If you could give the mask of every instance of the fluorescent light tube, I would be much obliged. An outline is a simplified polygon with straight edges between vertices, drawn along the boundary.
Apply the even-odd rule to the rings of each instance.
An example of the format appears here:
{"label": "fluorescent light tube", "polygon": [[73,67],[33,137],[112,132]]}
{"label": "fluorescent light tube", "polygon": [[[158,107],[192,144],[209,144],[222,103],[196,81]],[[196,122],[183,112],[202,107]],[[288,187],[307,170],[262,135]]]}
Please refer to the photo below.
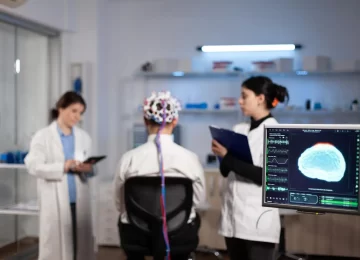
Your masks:
{"label": "fluorescent light tube", "polygon": [[20,72],[20,60],[18,59],[16,59],[15,64],[14,68],[15,66],[15,71],[18,75]]}
{"label": "fluorescent light tube", "polygon": [[199,51],[206,52],[245,52],[264,51],[292,51],[298,49],[299,49],[303,46],[296,44],[267,44],[265,45],[207,45],[201,46],[197,48]]}

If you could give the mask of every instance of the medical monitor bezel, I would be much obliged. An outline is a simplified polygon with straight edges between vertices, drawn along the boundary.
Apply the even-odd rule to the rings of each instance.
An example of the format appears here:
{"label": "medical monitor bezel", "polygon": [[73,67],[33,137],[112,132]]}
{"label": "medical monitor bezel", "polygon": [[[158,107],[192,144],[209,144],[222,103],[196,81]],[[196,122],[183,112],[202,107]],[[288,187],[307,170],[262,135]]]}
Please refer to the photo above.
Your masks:
{"label": "medical monitor bezel", "polygon": [[[264,133],[263,158],[262,183],[262,206],[267,207],[283,209],[287,209],[296,210],[300,212],[319,213],[336,213],[341,214],[356,215],[360,214],[360,203],[358,206],[357,210],[351,210],[344,208],[340,208],[338,209],[319,206],[299,205],[284,204],[274,203],[268,203],[265,198],[266,196],[266,161],[267,133],[268,129],[272,128],[287,129],[321,129],[328,130],[326,129],[343,130],[360,130],[360,125],[350,124],[278,124],[272,125],[268,124],[264,126]],[[359,203],[360,201],[360,191],[358,195]]]}

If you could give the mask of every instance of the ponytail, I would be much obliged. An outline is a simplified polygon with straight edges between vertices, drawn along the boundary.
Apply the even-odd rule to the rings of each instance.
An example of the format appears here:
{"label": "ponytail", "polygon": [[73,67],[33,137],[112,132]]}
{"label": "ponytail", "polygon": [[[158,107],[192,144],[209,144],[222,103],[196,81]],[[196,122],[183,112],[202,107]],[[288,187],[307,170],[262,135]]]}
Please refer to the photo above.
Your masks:
{"label": "ponytail", "polygon": [[275,90],[275,95],[274,99],[278,100],[278,102],[282,103],[286,102],[286,104],[289,100],[289,95],[288,90],[284,87],[280,85],[273,83],[273,86]]}
{"label": "ponytail", "polygon": [[59,111],[58,110],[54,108],[55,109],[51,109],[50,113],[50,117],[51,121],[56,120],[57,119],[59,115]]}

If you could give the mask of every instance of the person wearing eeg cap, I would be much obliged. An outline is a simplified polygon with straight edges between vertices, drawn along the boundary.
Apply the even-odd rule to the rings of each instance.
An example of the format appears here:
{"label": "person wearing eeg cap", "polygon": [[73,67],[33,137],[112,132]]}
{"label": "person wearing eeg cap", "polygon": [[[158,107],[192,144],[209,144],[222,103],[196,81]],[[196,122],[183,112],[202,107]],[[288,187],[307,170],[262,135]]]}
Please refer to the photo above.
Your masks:
{"label": "person wearing eeg cap", "polygon": [[[134,227],[129,222],[125,208],[124,200],[124,184],[127,179],[137,176],[159,176],[160,172],[158,153],[156,140],[158,134],[161,145],[163,163],[163,172],[166,177],[183,177],[193,180],[193,207],[188,222],[187,229],[182,233],[182,237],[178,237],[179,242],[183,241],[187,241],[195,238],[194,245],[194,250],[198,243],[198,238],[197,234],[200,226],[200,220],[195,211],[195,207],[201,202],[205,200],[205,181],[203,168],[197,155],[190,151],[180,146],[173,141],[172,133],[178,121],[180,106],[179,102],[168,92],[160,92],[154,93],[146,99],[143,106],[144,122],[148,132],[148,141],[142,145],[125,153],[120,160],[117,167],[114,182],[114,193],[116,206],[120,214],[119,223],[119,231],[122,246],[129,260],[134,259],[138,260],[144,259],[144,255],[138,255],[131,252],[126,248],[126,244],[138,244],[146,247],[149,243],[150,238],[145,237]],[[187,259],[188,255],[171,255],[171,260],[182,259]],[[170,244],[175,243],[178,241],[170,241]]]}

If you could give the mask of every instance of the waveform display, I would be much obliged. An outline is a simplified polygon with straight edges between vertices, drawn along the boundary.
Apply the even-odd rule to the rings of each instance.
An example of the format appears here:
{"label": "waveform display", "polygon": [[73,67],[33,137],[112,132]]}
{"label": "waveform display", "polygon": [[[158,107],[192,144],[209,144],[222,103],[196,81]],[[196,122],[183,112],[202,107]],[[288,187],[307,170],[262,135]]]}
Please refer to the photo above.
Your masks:
{"label": "waveform display", "polygon": [[267,190],[277,191],[281,192],[285,192],[289,189],[288,188],[284,187],[271,187],[267,186],[266,189]]}
{"label": "waveform display", "polygon": [[267,170],[268,173],[287,173],[288,171],[288,169],[286,168],[280,168],[272,167],[268,167]]}
{"label": "waveform display", "polygon": [[270,157],[272,158],[268,158],[268,163],[284,164],[286,164],[288,160],[288,158],[278,158]]}
{"label": "waveform display", "polygon": [[288,180],[288,178],[286,177],[267,177],[267,181],[270,182],[282,183],[286,183]]}
{"label": "waveform display", "polygon": [[289,140],[285,139],[284,140],[278,139],[268,139],[267,143],[270,144],[285,145],[289,145]]}
{"label": "waveform display", "polygon": [[269,149],[268,152],[268,154],[288,154],[288,151],[290,150],[286,149]]}

